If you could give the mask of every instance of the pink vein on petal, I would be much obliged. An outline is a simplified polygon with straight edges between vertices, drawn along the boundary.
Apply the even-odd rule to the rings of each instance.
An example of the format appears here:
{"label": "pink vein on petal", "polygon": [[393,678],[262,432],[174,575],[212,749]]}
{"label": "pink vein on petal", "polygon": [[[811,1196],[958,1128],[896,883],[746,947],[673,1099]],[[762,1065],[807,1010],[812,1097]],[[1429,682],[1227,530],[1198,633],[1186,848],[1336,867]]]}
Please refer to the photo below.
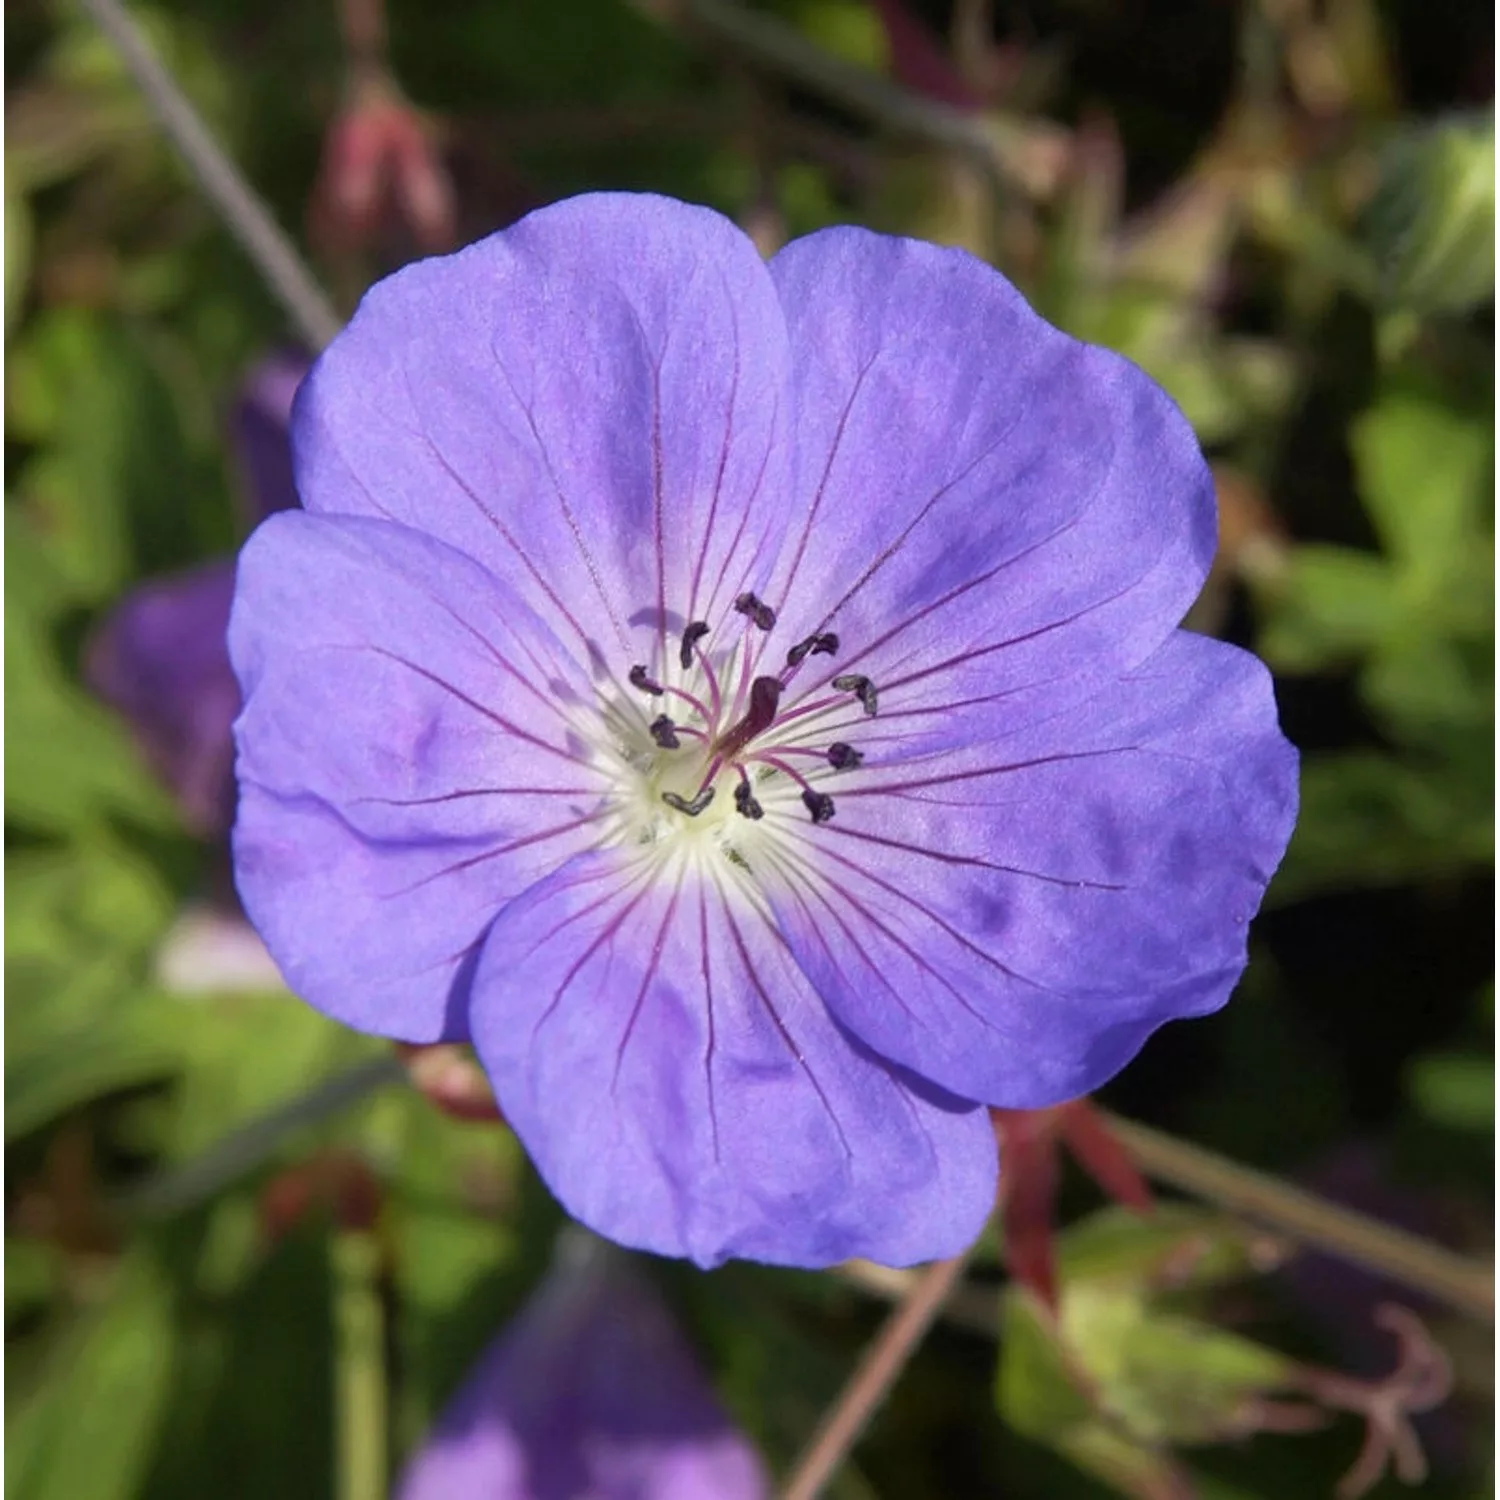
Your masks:
{"label": "pink vein on petal", "polygon": [[409,885],[392,892],[380,893],[380,899],[393,899],[405,896],[438,880],[478,866],[498,857],[556,838],[595,821],[593,813],[575,819],[570,822],[523,836],[506,844],[491,848],[432,872]]}
{"label": "pink vein on petal", "polygon": [[497,726],[527,743],[574,764],[587,765],[587,761],[567,750],[529,733],[467,694],[437,674],[383,647],[370,645],[324,649],[366,650],[386,658],[404,667],[448,693]]}
{"label": "pink vein on petal", "polygon": [[612,1095],[618,1083],[620,1071],[650,986],[656,975],[669,928],[675,916],[681,893],[683,877],[680,873],[679,878],[670,898],[655,939],[628,1022],[619,1044],[611,1086]]}
{"label": "pink vein on petal", "polygon": [[706,1024],[707,1034],[703,1061],[706,1090],[716,1164],[721,1162],[719,1133],[713,1075],[713,1064],[716,1047],[716,1029],[710,945],[708,935],[707,900],[704,886],[699,887],[699,932],[701,951],[701,971],[705,986]]}
{"label": "pink vein on petal", "polygon": [[[727,905],[723,913],[730,927],[738,953],[757,995],[785,1045],[810,1082],[831,1122],[838,1137],[847,1160],[853,1160],[853,1153],[841,1124],[821,1084],[784,1024],[751,959],[741,931]],[[785,938],[771,923],[766,922],[767,930],[785,946]],[[788,959],[795,967],[795,957],[788,952]]]}

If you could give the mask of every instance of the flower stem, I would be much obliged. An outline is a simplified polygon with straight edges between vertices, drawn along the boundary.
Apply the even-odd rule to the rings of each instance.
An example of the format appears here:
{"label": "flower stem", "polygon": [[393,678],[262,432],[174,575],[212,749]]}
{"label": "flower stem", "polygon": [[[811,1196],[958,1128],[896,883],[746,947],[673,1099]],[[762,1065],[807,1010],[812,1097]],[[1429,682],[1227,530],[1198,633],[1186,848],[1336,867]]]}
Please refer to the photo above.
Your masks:
{"label": "flower stem", "polygon": [[310,350],[316,351],[330,341],[343,322],[287,235],[215,139],[211,131],[150,48],[118,0],[82,0],[86,8],[106,36],[147,99],[153,113],[227,227],[242,246]]}
{"label": "flower stem", "polygon": [[1206,1149],[1112,1114],[1105,1115],[1109,1128],[1149,1176],[1283,1232],[1303,1244],[1346,1259],[1488,1323],[1495,1319],[1493,1268],[1315,1196],[1273,1176],[1239,1164]]}
{"label": "flower stem", "polygon": [[346,1230],[333,1235],[331,1246],[334,1287],[335,1354],[336,1500],[386,1500],[387,1395],[385,1372],[385,1322],[379,1284],[380,1247],[375,1235],[366,1230]]}
{"label": "flower stem", "polygon": [[796,1464],[781,1494],[781,1500],[814,1500],[837,1471],[939,1313],[944,1302],[961,1275],[970,1253],[966,1252],[953,1258],[933,1263],[916,1275],[905,1299],[882,1326]]}

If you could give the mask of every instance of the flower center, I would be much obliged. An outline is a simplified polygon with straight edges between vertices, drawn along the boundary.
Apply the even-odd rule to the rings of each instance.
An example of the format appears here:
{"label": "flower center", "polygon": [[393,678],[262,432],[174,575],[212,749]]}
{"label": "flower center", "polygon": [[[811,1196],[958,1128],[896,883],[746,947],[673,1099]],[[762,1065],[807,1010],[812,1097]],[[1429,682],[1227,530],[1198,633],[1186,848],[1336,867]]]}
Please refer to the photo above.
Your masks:
{"label": "flower center", "polygon": [[744,819],[756,824],[795,795],[813,824],[824,824],[835,816],[834,798],[820,785],[832,775],[861,765],[862,753],[845,740],[822,741],[818,732],[830,713],[846,714],[852,696],[869,716],[877,711],[877,690],[867,677],[851,673],[832,678],[832,694],[783,708],[785,693],[809,657],[838,654],[840,639],[833,631],[815,631],[792,647],[776,674],[759,672],[763,636],[776,625],[776,612],[752,593],[743,593],[734,601],[734,611],[746,621],[744,631],[726,647],[712,649],[713,626],[694,619],[683,629],[675,656],[653,669],[638,663],[628,671],[628,684],[658,712],[627,738],[626,759],[636,773],[633,822],[645,822],[644,838],[687,828],[685,821],[723,833],[726,821]]}

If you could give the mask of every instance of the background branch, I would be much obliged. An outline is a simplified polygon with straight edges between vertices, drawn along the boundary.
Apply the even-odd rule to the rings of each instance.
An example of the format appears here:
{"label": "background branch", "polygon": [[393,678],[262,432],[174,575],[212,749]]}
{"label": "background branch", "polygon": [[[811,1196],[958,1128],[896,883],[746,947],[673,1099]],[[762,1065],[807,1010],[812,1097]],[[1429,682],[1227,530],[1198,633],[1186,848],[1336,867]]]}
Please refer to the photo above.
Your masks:
{"label": "background branch", "polygon": [[873,71],[850,64],[804,39],[795,29],[769,15],[751,11],[731,0],[633,0],[637,7],[653,17],[695,33],[737,59],[774,74],[890,132],[952,150],[976,163],[995,188],[1046,196],[1055,184],[1068,151],[1068,132],[1030,118],[1026,123],[997,112],[967,112],[904,88]]}
{"label": "background branch", "polygon": [[204,121],[148,46],[137,27],[117,0],[83,0],[84,6],[117,51],[161,125],[227,227],[248,254],[308,348],[316,351],[328,343],[343,324],[342,319],[287,235],[215,139]]}
{"label": "background branch", "polygon": [[1109,1127],[1147,1175],[1291,1236],[1295,1240],[1353,1262],[1488,1322],[1494,1319],[1493,1268],[1311,1194],[1283,1180],[1232,1161],[1193,1144],[1115,1115],[1107,1114]]}
{"label": "background branch", "polygon": [[915,1274],[905,1299],[892,1314],[871,1343],[836,1401],[826,1414],[783,1490],[781,1500],[814,1500],[837,1471],[933,1323],[961,1275],[971,1252],[934,1263]]}

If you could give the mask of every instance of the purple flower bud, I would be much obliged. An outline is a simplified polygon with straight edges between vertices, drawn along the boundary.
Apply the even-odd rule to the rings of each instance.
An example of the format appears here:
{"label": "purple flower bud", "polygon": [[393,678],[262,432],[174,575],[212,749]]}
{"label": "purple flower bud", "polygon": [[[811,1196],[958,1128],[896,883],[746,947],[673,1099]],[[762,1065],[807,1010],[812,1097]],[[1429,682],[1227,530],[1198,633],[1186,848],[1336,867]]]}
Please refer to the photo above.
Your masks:
{"label": "purple flower bud", "polygon": [[154,580],[131,592],[106,618],[90,644],[85,659],[85,681],[98,696],[126,718],[150,765],[173,793],[189,826],[206,837],[227,832],[234,811],[231,727],[240,705],[239,689],[229,663],[225,641],[235,577],[235,563],[222,559],[183,573]]}
{"label": "purple flower bud", "polygon": [[555,1266],[518,1317],[489,1347],[406,1470],[396,1492],[397,1500],[730,1500],[761,1500],[768,1492],[762,1467],[747,1440],[732,1426],[654,1289],[615,1250],[579,1230],[566,1231]]}
{"label": "purple flower bud", "polygon": [[248,524],[253,527],[267,516],[299,505],[293,476],[288,430],[293,399],[310,366],[306,357],[291,350],[275,353],[258,362],[243,384],[231,414],[230,434],[243,476],[243,508]]}
{"label": "purple flower bud", "polygon": [[[127,718],[150,764],[174,794],[190,827],[207,837],[227,833],[234,811],[231,726],[240,706],[239,689],[229,663],[226,637],[236,564],[222,559],[173,576],[149,581],[125,597],[106,618],[87,650],[84,675],[92,691]],[[244,508],[251,527],[276,511],[297,508],[288,432],[292,401],[309,365],[302,355],[284,350],[260,361],[245,380],[233,411],[229,432],[244,475]]]}

